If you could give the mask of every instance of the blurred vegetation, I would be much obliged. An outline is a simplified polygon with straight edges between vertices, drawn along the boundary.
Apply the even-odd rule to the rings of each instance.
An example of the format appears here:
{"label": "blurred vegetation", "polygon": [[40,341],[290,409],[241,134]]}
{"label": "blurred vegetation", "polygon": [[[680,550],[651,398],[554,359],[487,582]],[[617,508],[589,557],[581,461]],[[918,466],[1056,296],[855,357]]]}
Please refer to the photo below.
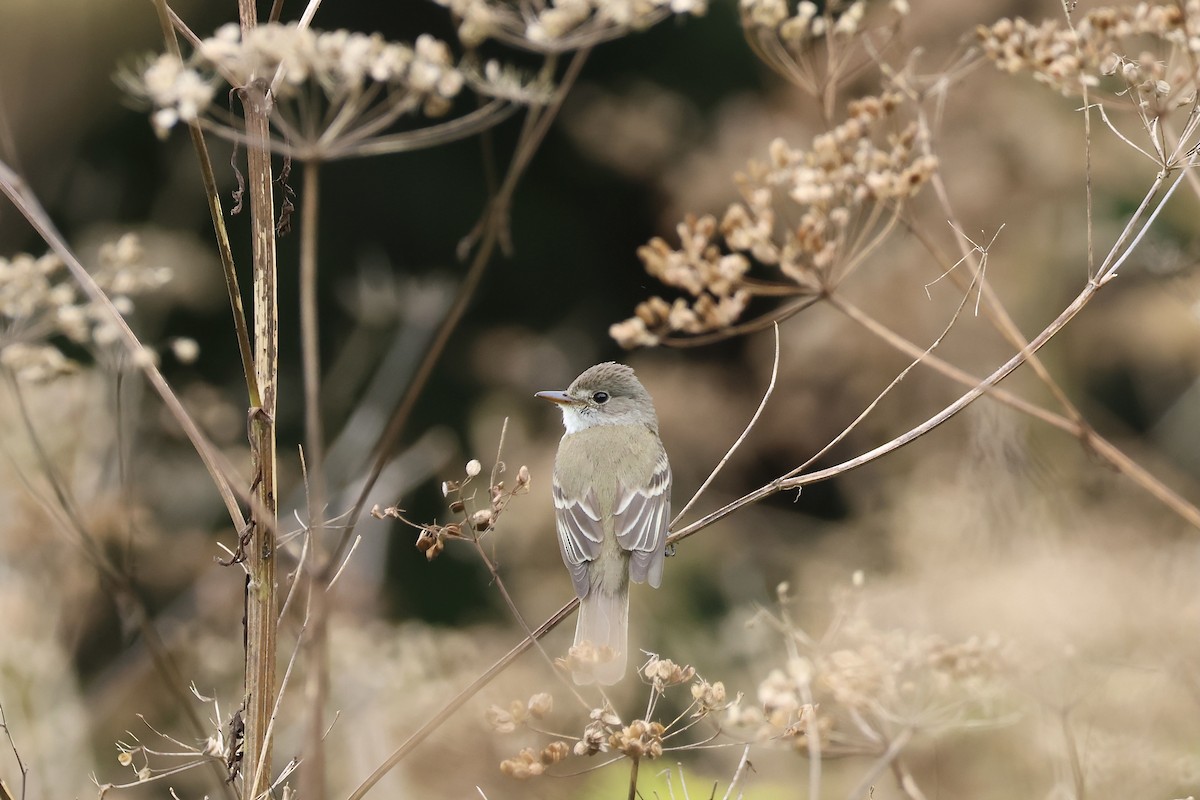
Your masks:
{"label": "blurred vegetation", "polygon": [[[642,648],[690,666],[749,707],[770,708],[772,672],[810,675],[836,732],[905,734],[905,761],[876,775],[873,797],[1182,797],[1199,793],[1197,529],[1070,436],[985,398],[884,460],[751,506],[680,543],[659,592],[635,591],[632,614]],[[735,3],[716,1],[703,17],[678,17],[598,47],[517,190],[511,210],[511,255],[497,255],[418,403],[375,498],[419,521],[450,519],[440,487],[474,457],[490,471],[506,418],[506,480],[527,464],[534,479],[485,546],[531,627],[571,597],[553,540],[549,477],[560,420],[531,397],[603,359],[629,360],[654,397],[675,473],[675,508],[682,508],[749,421],[772,373],[770,330],[705,346],[621,351],[607,330],[664,287],[647,275],[636,251],[657,235],[673,243],[684,215],[721,214],[739,196],[733,175],[780,137],[799,149],[830,125],[815,102],[771,72],[746,45]],[[47,463],[72,493],[102,551],[125,570],[188,683],[219,699],[223,718],[241,701],[243,574],[213,563],[236,536],[188,443],[129,366],[77,345],[82,369],[48,383],[6,382],[0,508],[0,704],[30,775],[28,798],[90,796],[98,782],[127,780],[112,743],[130,738],[173,751],[138,719],[196,745],[136,626],[54,510]],[[149,262],[172,267],[173,283],[136,301],[135,328],[146,343],[194,338],[201,356],[186,364],[163,348],[162,371],[230,461],[245,470],[245,390],[196,161],[185,131],[160,141],[113,77],[162,45],[151,4],[131,1],[8,0],[0,10],[0,156],[18,169],[87,264],[119,233],[139,232]],[[934,117],[939,170],[966,236],[990,246],[986,277],[1026,337],[1044,329],[1088,280],[1087,180],[1097,253],[1103,254],[1141,201],[1157,170],[1093,118],[1087,154],[1079,100],[977,60],[959,74],[952,65],[975,44],[975,28],[1014,14],[1061,19],[1057,3],[916,3],[887,62],[920,47],[914,73],[954,78]],[[483,136],[417,152],[323,166],[319,286],[326,427],[332,438],[359,412],[386,417],[367,384],[404,387],[465,270],[455,251],[485,209],[488,171],[504,167],[520,131],[520,113]],[[419,725],[524,636],[477,555],[460,546],[429,562],[403,523],[365,518],[362,543],[331,596],[330,796],[345,797]],[[1185,184],[1114,281],[1040,354],[1090,427],[1184,498],[1200,503],[1200,295],[1194,186]],[[912,360],[820,304],[781,323],[779,382],[761,420],[687,522],[793,470],[836,437]],[[550,739],[525,730],[504,738],[483,724],[486,707],[552,690],[561,713],[552,729],[578,736],[586,722],[543,658],[529,652],[379,784],[378,796],[624,797],[629,782],[625,763],[578,777],[515,782],[497,770],[501,761]],[[913,203],[930,236],[901,224],[840,292],[924,349],[940,334],[965,296],[923,246],[957,254],[954,232],[927,190]],[[280,526],[293,533],[305,506],[297,446],[303,435],[296,234],[280,239]],[[835,465],[918,425],[965,390],[919,366],[814,467]],[[723,795],[758,722],[742,720],[710,749],[690,748],[641,765],[641,796]],[[314,24],[410,40],[425,32],[455,42],[448,12],[429,1],[324,4]],[[812,761],[798,728],[781,743],[753,744],[745,798],[810,796]],[[1014,353],[970,297],[937,355],[982,378]],[[822,762],[824,796],[851,796],[891,741],[835,740]],[[303,663],[279,719],[278,762],[302,753]],[[9,204],[0,205],[0,257],[47,249]],[[201,37],[234,18],[233,5],[184,0],[172,6]],[[329,462],[351,488],[372,457],[377,439],[344,441]],[[227,217],[244,293],[251,283],[248,215]],[[1050,391],[1024,366],[1002,386],[1061,414]],[[626,723],[644,710],[648,690],[632,677],[611,696]],[[218,796],[211,773],[193,769],[171,782],[181,797]],[[228,142],[209,141],[227,209],[235,182]],[[864,69],[841,86],[840,100],[880,93],[878,70]],[[0,778],[19,786],[15,759],[0,745]],[[551,658],[567,649],[566,625],[544,641]],[[117,796],[169,797],[165,782]],[[688,709],[687,691],[662,705],[669,718]],[[330,498],[330,519],[354,502],[351,491]],[[883,707],[876,667],[897,681]],[[574,775],[596,763],[576,758],[560,771]]]}

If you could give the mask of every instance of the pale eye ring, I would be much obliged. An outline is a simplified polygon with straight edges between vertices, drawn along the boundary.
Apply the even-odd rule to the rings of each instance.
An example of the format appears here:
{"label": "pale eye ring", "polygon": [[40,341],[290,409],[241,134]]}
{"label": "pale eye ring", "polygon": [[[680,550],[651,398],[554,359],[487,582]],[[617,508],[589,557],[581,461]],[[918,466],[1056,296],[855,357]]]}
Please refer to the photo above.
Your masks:
{"label": "pale eye ring", "polygon": [[606,403],[609,399],[609,393],[602,391],[598,391],[593,394],[591,399],[597,404],[602,404]]}

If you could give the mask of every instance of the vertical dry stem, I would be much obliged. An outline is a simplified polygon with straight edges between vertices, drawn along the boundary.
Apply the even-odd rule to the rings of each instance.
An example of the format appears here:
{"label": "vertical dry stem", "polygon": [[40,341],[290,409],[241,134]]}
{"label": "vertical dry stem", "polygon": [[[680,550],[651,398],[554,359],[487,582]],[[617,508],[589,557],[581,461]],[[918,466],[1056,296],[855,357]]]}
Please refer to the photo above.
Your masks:
{"label": "vertical dry stem", "polygon": [[329,686],[327,624],[328,598],[324,585],[331,566],[326,560],[323,538],[325,506],[327,493],[324,469],[324,436],[321,418],[320,393],[321,380],[317,275],[319,180],[319,162],[309,161],[304,164],[304,182],[301,199],[300,310],[305,416],[305,461],[308,473],[308,492],[309,544],[315,569],[309,571],[310,634],[306,644],[309,666],[305,689],[305,703],[308,713],[302,785],[309,797],[322,800],[326,793],[326,776],[324,742],[325,715],[324,708]]}
{"label": "vertical dry stem", "polygon": [[[252,519],[253,528],[247,561],[249,572],[246,596],[245,734],[243,756],[243,799],[265,796],[271,775],[271,745],[266,736],[275,704],[278,600],[275,583],[276,477],[275,453],[276,433],[275,429],[278,339],[276,259],[272,178],[269,143],[269,119],[271,103],[265,77],[261,76],[239,91],[246,124],[247,180],[250,200],[252,235],[255,374],[261,395],[261,407],[250,409],[250,441],[254,472]],[[239,0],[239,12],[243,31],[258,24],[253,0]]]}

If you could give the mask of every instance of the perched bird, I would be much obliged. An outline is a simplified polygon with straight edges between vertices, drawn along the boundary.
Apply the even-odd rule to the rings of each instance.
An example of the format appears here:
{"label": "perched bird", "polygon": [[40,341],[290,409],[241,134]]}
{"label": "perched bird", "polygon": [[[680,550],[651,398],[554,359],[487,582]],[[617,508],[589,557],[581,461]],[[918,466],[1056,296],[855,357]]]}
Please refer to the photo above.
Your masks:
{"label": "perched bird", "polygon": [[558,542],[581,604],[574,644],[588,641],[604,655],[605,646],[612,651],[612,660],[601,660],[590,672],[576,671],[573,676],[577,683],[614,684],[623,677],[626,665],[629,581],[648,582],[653,588],[660,586],[670,514],[671,468],[659,436],[657,418],[651,398],[629,366],[607,361],[589,368],[576,378],[565,391],[543,391],[535,395],[560,406],[566,431],[557,450],[552,483]]}

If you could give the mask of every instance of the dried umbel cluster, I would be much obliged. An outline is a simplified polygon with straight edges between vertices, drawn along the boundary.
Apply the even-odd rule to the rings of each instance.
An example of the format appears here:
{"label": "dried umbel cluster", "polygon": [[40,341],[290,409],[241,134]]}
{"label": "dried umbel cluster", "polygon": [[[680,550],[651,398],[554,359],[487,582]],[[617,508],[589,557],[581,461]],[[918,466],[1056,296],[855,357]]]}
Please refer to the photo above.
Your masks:
{"label": "dried umbel cluster", "polygon": [[[550,695],[536,694],[526,702],[514,701],[506,708],[494,705],[486,712],[487,721],[496,732],[506,734],[522,728],[556,739],[541,750],[531,747],[524,748],[513,758],[504,760],[500,766],[502,772],[512,777],[524,779],[543,775],[548,767],[572,754],[578,757],[588,757],[600,754],[615,754],[635,760],[660,758],[664,752],[664,740],[673,737],[713,714],[726,711],[741,698],[728,702],[723,682],[710,683],[697,676],[694,668],[654,656],[639,671],[650,689],[650,699],[643,718],[626,723],[607,701],[589,710],[587,722],[573,744],[537,727],[552,708]],[[668,689],[690,684],[691,703],[682,714],[672,709],[667,724],[654,719],[658,703]],[[676,739],[675,749],[686,749],[690,746]],[[715,732],[709,732],[704,741],[710,741]]]}
{"label": "dried umbel cluster", "polygon": [[[46,380],[73,370],[77,366],[53,341],[60,338],[85,347],[101,349],[114,345],[119,334],[107,311],[85,298],[59,259],[52,255],[36,256],[19,254],[9,259],[0,258],[0,364],[26,380]],[[172,278],[166,267],[150,267],[144,264],[144,255],[139,239],[132,233],[101,246],[98,265],[92,274],[95,280],[122,313],[127,314],[133,310],[133,297],[159,288]]]}
{"label": "dried umbel cluster", "polygon": [[[633,318],[611,326],[610,333],[623,347],[652,346],[679,334],[692,335],[724,330],[737,323],[755,294],[816,297],[834,287],[882,243],[907,203],[926,184],[937,168],[936,158],[926,153],[916,122],[900,123],[900,112],[906,101],[902,95],[891,92],[850,102],[845,122],[814,138],[809,149],[795,149],[779,138],[771,143],[767,162],[751,161],[745,172],[735,175],[743,200],[728,207],[719,225],[714,217],[689,218],[678,227],[678,248],[657,237],[637,251],[649,274],[688,295],[669,302],[656,296],[638,305]],[[754,263],[767,270],[763,278],[748,275]]]}
{"label": "dried umbel cluster", "polygon": [[940,636],[902,629],[880,630],[871,625],[860,608],[849,608],[832,635],[816,640],[793,628],[786,615],[771,621],[788,636],[788,643],[808,642],[813,644],[806,653],[793,646],[783,666],[771,669],[757,689],[758,707],[734,707],[726,717],[729,724],[750,729],[758,740],[789,739],[797,749],[807,749],[814,735],[821,752],[831,755],[873,753],[901,728],[933,735],[959,726],[984,724],[994,714],[1005,678],[1015,670],[1010,645],[996,636],[971,637],[960,642],[948,642]]}
{"label": "dried umbel cluster", "polygon": [[[855,69],[866,53],[856,45],[856,40],[863,31],[868,4],[863,0],[833,0],[819,5],[809,0],[793,3],[783,0],[740,0],[739,6],[742,25],[748,42],[760,58],[782,76],[814,96],[821,94],[827,81],[837,83]],[[909,11],[908,0],[891,0],[888,39]],[[817,44],[826,45],[827,54],[816,54]]]}
{"label": "dried umbel cluster", "polygon": [[998,67],[1010,73],[1029,72],[1035,79],[1069,95],[1078,95],[1088,86],[1091,98],[1119,105],[1132,99],[1146,115],[1157,116],[1184,105],[1195,104],[1198,77],[1197,59],[1200,54],[1200,0],[1160,4],[1143,3],[1096,9],[1069,24],[1059,17],[1035,24],[1021,18],[1002,19],[990,26],[980,26],[976,33],[984,52]]}
{"label": "dried umbel cluster", "polygon": [[448,499],[450,512],[457,517],[458,521],[445,524],[434,523],[424,524],[416,523],[405,518],[403,510],[396,506],[385,508],[373,507],[371,513],[376,519],[395,518],[419,531],[415,545],[431,561],[442,553],[447,539],[476,539],[494,529],[501,515],[514,496],[529,493],[532,475],[524,464],[518,469],[515,484],[511,489],[506,489],[504,480],[495,480],[495,475],[505,470],[502,463],[498,464],[487,492],[488,500],[486,505],[477,505],[475,492],[466,492],[482,471],[482,464],[473,458],[464,467],[464,479],[443,481],[441,488],[443,496]]}
{"label": "dried umbel cluster", "polygon": [[441,5],[449,9],[458,20],[458,36],[465,46],[474,47],[489,39],[495,39],[519,48],[548,53],[564,52],[589,46],[649,27],[673,13],[699,15],[705,13],[707,0],[530,0],[516,4],[506,0],[435,0]]}
{"label": "dried umbel cluster", "polygon": [[[214,111],[213,101],[223,87],[240,88],[254,81],[268,82],[284,114],[279,118],[284,134],[299,140],[319,134],[313,126],[331,109],[329,131],[340,136],[350,135],[350,123],[376,131],[405,114],[419,110],[432,117],[448,112],[451,100],[460,92],[465,82],[447,45],[425,34],[411,44],[387,41],[382,36],[341,30],[320,32],[290,24],[271,23],[243,32],[237,24],[227,24],[202,42],[186,63],[170,54],[159,55],[126,81],[129,90],[152,103],[154,129],[164,136],[176,123],[201,120]],[[325,107],[313,107],[310,100],[317,91],[325,99]],[[300,109],[298,115],[285,114],[289,103]]]}
{"label": "dried umbel cluster", "polygon": [[511,777],[522,780],[542,775],[548,767],[565,759],[569,754],[569,746],[565,742],[555,741],[538,751],[533,748],[523,748],[513,759],[506,759],[501,762],[500,768],[502,773]]}
{"label": "dried umbel cluster", "polygon": [[805,0],[796,4],[795,12],[791,11],[786,0],[742,0],[739,4],[743,25],[746,29],[774,33],[789,49],[800,50],[812,39],[824,36],[827,32],[837,36],[850,36],[857,32],[864,16],[866,5],[865,0],[857,0],[848,3],[842,2],[827,3],[824,14],[816,3]]}
{"label": "dried umbel cluster", "polygon": [[515,700],[505,709],[497,705],[490,706],[486,713],[487,722],[496,731],[500,733],[512,733],[519,727],[526,724],[531,720],[541,720],[553,710],[553,697],[547,693],[539,693],[532,696],[525,703]]}
{"label": "dried umbel cluster", "polygon": [[616,658],[617,654],[612,647],[605,645],[598,647],[590,640],[585,640],[569,647],[566,657],[555,658],[554,665],[566,673],[581,676],[593,676],[596,668],[609,663]]}

